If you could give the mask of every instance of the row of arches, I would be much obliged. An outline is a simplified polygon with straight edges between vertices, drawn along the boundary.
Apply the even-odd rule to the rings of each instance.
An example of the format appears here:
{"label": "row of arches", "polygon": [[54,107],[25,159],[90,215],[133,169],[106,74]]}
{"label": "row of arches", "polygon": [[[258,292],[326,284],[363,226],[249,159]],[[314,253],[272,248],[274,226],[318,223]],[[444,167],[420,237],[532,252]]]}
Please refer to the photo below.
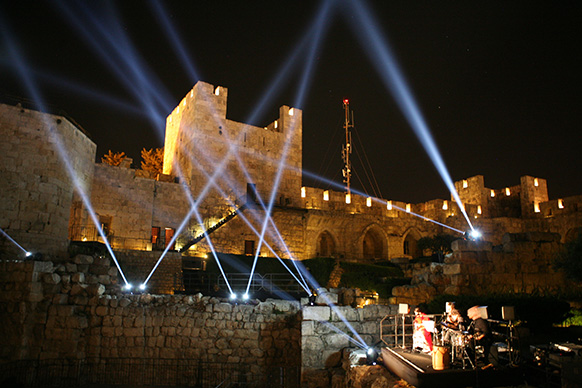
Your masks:
{"label": "row of arches", "polygon": [[[357,255],[367,260],[380,260],[389,258],[388,238],[385,232],[377,225],[370,225],[363,230],[360,236],[356,240],[354,249]],[[317,235],[316,242],[316,256],[323,257],[333,257],[338,255],[338,244],[337,240],[328,230],[324,230]],[[422,236],[416,229],[412,228],[406,232],[402,243],[401,252],[393,252],[396,256],[401,255],[416,258],[422,255],[417,246],[417,242]]]}

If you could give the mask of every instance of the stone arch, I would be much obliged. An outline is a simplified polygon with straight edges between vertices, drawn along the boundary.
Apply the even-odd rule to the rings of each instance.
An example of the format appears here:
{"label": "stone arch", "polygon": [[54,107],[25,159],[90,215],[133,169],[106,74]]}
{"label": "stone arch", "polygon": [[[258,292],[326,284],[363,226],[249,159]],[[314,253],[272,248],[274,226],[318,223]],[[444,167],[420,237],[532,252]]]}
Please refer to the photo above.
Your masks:
{"label": "stone arch", "polygon": [[423,252],[418,249],[418,241],[422,236],[420,232],[415,228],[410,228],[405,234],[403,240],[403,254],[412,258],[417,258],[422,256]]}
{"label": "stone arch", "polygon": [[576,227],[569,229],[566,233],[564,237],[564,242],[566,243],[575,241],[581,234],[582,236],[582,227]]}
{"label": "stone arch", "polygon": [[337,250],[337,244],[332,234],[328,231],[324,230],[317,236],[316,243],[316,257],[335,257]]}
{"label": "stone arch", "polygon": [[361,257],[367,260],[382,259],[387,258],[387,241],[385,233],[378,225],[373,224],[365,228],[360,239],[360,247]]}

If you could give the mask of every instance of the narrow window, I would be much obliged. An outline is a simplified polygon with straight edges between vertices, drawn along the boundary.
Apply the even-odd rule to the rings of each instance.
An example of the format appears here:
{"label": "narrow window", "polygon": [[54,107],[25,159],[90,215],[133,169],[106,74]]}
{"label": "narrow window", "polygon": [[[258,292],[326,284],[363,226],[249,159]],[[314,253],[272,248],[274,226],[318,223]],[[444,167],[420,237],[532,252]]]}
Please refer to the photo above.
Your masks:
{"label": "narrow window", "polygon": [[245,240],[244,247],[244,254],[247,255],[251,255],[251,256],[255,254],[255,241],[253,240]]}

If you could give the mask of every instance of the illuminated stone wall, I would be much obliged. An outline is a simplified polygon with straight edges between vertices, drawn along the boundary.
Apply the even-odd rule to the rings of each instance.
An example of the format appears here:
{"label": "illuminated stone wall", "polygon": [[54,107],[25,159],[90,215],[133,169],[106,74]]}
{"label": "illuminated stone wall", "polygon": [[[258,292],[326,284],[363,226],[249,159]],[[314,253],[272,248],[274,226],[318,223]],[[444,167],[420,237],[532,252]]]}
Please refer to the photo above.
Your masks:
{"label": "illuminated stone wall", "polygon": [[[91,199],[92,205],[100,220],[106,224],[106,233],[113,249],[151,250],[152,227],[169,228],[177,230],[181,222],[188,213],[190,205],[182,187],[175,183],[140,177],[136,175],[137,170],[103,164],[96,164]],[[86,210],[80,213],[72,228],[75,232],[75,240],[102,241],[98,234]]]}
{"label": "illuminated stone wall", "polygon": [[[96,145],[79,128],[63,117],[22,108],[0,104],[0,183],[0,227],[27,250],[41,252],[46,255],[61,255],[65,253],[68,245],[68,226],[72,202],[79,199],[74,192],[74,181],[87,192],[91,191]],[[15,253],[17,249],[4,238],[0,238],[0,248],[10,253]]]}
{"label": "illuminated stone wall", "polygon": [[[274,197],[277,202],[286,205],[296,205],[301,185],[302,151],[302,114],[300,110],[282,106],[277,119],[263,128],[233,121],[226,118],[227,89],[202,82],[198,82],[167,118],[166,129],[166,143],[164,159],[164,173],[174,176],[186,181],[196,199],[200,196],[210,179],[215,176],[216,187],[212,187],[200,204],[204,216],[214,216],[206,213],[206,207],[228,205],[227,198],[241,202],[247,191],[247,183],[255,184],[258,192],[265,202],[270,198],[281,159],[286,151],[285,167],[281,176],[277,192]],[[246,167],[247,176],[241,166]]]}

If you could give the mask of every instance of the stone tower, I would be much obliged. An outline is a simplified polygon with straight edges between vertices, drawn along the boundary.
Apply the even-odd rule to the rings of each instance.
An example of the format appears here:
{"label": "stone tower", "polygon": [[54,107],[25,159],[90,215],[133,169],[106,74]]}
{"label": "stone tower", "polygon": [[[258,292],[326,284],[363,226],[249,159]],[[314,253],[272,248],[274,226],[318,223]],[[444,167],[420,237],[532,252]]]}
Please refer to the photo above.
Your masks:
{"label": "stone tower", "polygon": [[236,201],[237,205],[245,201],[248,185],[256,185],[256,190],[266,202],[271,196],[281,159],[285,162],[275,197],[277,204],[291,206],[299,204],[301,186],[302,152],[302,111],[283,105],[279,110],[279,118],[264,127],[258,127],[226,119],[228,88],[198,82],[167,118],[164,159],[164,173],[176,177],[189,188],[195,200],[200,200],[200,208],[209,209],[224,206],[230,206],[229,201]]}

